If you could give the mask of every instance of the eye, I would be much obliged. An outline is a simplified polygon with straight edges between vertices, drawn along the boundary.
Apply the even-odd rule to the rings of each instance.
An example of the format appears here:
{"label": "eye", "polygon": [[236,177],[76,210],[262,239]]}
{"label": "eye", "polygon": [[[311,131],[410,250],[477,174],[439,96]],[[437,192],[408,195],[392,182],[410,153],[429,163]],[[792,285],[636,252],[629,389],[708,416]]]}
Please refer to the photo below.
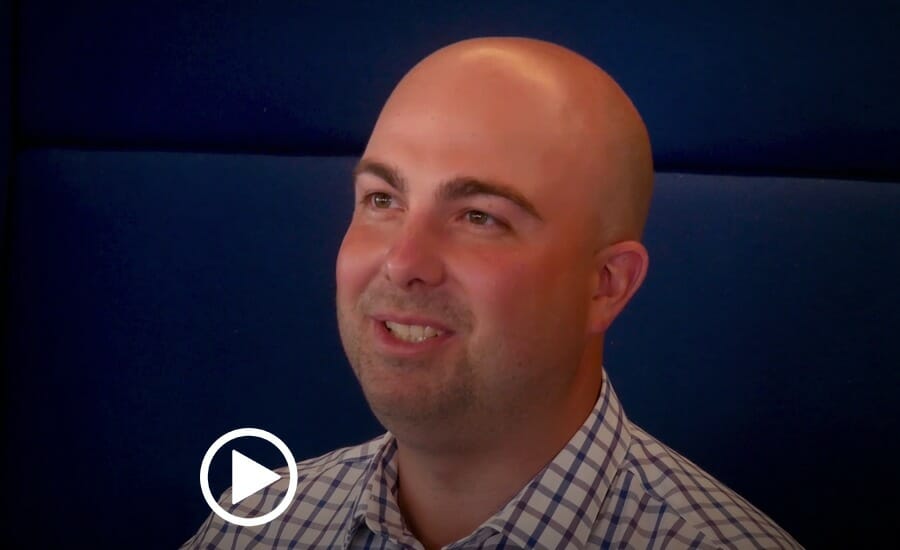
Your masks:
{"label": "eye", "polygon": [[476,210],[470,210],[465,213],[466,220],[475,225],[488,226],[496,225],[499,226],[503,224],[492,216],[484,212]]}
{"label": "eye", "polygon": [[376,209],[389,209],[393,204],[393,197],[387,193],[379,192],[374,192],[365,195],[361,201],[364,205],[372,207]]}

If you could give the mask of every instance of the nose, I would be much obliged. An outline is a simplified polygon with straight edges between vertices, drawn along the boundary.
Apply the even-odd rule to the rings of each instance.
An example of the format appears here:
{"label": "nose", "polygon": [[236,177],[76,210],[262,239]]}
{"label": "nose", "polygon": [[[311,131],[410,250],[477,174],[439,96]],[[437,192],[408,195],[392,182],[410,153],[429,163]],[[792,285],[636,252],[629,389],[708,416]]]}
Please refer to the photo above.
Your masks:
{"label": "nose", "polygon": [[399,230],[393,243],[387,253],[384,264],[384,269],[387,279],[395,285],[404,289],[410,289],[418,285],[429,286],[438,286],[443,282],[445,275],[445,268],[439,238],[425,223],[413,223],[411,219],[406,222]]}

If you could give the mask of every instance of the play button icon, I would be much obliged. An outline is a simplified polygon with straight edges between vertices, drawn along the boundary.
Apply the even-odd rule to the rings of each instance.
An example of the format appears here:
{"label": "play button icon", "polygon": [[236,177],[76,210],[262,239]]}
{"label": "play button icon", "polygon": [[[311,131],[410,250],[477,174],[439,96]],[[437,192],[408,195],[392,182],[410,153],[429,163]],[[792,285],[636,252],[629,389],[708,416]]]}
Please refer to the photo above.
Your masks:
{"label": "play button icon", "polygon": [[281,478],[279,474],[263,466],[235,450],[231,450],[232,462],[232,504],[237,504],[249,496],[267,487]]}
{"label": "play button icon", "polygon": [[[290,506],[297,489],[298,478],[296,461],[287,446],[277,437],[269,432],[254,428],[241,428],[227,433],[217,439],[208,449],[201,464],[200,475],[201,490],[206,501],[214,513],[226,521],[243,526],[256,526],[264,524],[276,518]],[[226,444],[241,437],[253,437],[263,439],[277,448],[286,460],[289,473],[289,481],[287,491],[279,504],[272,511],[257,517],[244,517],[233,514],[224,509],[213,496],[209,486],[209,468],[215,454]],[[236,450],[231,450],[232,466],[231,504],[236,505],[248,497],[279,481],[283,475],[269,469]]]}

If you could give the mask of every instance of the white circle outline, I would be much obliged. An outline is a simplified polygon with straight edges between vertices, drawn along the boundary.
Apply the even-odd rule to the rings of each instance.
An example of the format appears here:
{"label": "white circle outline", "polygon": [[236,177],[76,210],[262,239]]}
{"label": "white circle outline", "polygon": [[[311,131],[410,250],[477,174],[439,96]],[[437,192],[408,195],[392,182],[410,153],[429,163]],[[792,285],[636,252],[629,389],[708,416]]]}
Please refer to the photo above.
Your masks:
{"label": "white circle outline", "polygon": [[[240,428],[228,432],[217,439],[209,448],[203,458],[200,470],[200,483],[203,496],[208,505],[216,515],[227,522],[246,527],[259,526],[274,520],[288,508],[293,500],[298,484],[298,474],[296,462],[291,452],[284,442],[272,433],[256,428]],[[223,446],[233,440],[242,437],[254,437],[262,439],[276,447],[287,461],[289,472],[289,485],[286,495],[274,509],[264,515],[256,517],[241,517],[230,513],[220,506],[211,493],[208,477],[210,465],[213,457]]]}

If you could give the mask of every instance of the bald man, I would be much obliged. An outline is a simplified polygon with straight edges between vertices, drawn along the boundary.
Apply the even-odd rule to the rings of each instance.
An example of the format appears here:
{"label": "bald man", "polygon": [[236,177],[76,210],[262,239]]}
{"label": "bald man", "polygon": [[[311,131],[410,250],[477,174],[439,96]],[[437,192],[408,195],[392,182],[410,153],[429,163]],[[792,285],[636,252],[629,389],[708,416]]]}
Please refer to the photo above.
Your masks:
{"label": "bald man", "polygon": [[[372,411],[389,432],[377,439],[299,463],[300,487],[287,513],[260,527],[238,527],[211,516],[185,548],[267,547],[380,549],[495,548],[791,548],[799,545],[764,514],[703,471],[629,422],[603,369],[604,334],[640,286],[648,269],[648,255],[640,240],[649,205],[653,175],[649,138],[638,112],[617,84],[590,61],[560,46],[529,39],[493,38],[460,41],[425,58],[402,79],[384,106],[354,175],[356,206],[337,259],[337,312],[342,343]],[[284,480],[231,508],[228,490],[221,502],[243,517],[271,510],[286,492]]]}

